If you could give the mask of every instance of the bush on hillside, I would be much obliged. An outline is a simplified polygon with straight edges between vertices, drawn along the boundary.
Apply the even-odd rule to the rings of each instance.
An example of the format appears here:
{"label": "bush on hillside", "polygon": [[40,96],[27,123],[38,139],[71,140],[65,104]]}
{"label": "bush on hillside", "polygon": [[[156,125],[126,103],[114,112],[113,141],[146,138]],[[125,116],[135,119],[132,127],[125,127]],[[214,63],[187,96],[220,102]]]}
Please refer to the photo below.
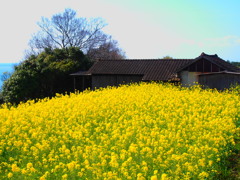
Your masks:
{"label": "bush on hillside", "polygon": [[2,88],[2,94],[4,102],[8,102],[13,104],[17,104],[22,101],[26,101],[30,99],[42,98],[47,97],[51,97],[58,93],[64,93],[73,90],[73,81],[69,75],[71,73],[81,70],[87,70],[92,64],[79,48],[75,47],[68,47],[70,48],[56,49],[45,49],[45,51],[36,56],[34,54],[14,68],[15,70],[8,80],[5,81]]}

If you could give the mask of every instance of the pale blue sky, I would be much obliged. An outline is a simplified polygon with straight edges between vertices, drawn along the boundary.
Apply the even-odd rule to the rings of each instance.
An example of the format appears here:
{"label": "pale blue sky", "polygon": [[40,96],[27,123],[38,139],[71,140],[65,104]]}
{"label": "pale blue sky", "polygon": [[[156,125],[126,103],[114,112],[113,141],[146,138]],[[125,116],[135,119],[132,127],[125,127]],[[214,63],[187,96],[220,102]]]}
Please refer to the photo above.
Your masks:
{"label": "pale blue sky", "polygon": [[0,63],[6,63],[19,62],[24,57],[24,51],[28,46],[28,42],[32,34],[38,30],[37,21],[41,20],[41,16],[50,17],[54,14],[64,11],[65,8],[71,8],[77,11],[79,17],[103,17],[108,24],[104,29],[105,32],[112,35],[119,43],[126,53],[128,58],[161,58],[167,55],[177,58],[194,58],[198,56],[203,52],[210,54],[218,54],[222,59],[233,61],[240,61],[240,0],[40,0],[9,0],[1,3],[0,10],[0,20],[1,24],[0,35]]}

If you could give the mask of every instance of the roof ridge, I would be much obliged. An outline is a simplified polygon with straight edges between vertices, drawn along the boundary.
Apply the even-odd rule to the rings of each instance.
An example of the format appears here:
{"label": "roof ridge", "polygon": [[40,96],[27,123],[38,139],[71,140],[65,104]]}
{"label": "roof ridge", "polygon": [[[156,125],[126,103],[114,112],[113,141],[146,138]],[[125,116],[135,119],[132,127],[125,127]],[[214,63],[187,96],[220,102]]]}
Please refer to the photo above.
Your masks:
{"label": "roof ridge", "polygon": [[198,57],[204,56],[217,57],[219,58],[217,54],[211,55],[207,54],[203,52],[202,52],[200,56]]}
{"label": "roof ridge", "polygon": [[188,60],[195,60],[193,59],[117,59],[113,60],[109,59],[102,59],[97,61],[173,61]]}

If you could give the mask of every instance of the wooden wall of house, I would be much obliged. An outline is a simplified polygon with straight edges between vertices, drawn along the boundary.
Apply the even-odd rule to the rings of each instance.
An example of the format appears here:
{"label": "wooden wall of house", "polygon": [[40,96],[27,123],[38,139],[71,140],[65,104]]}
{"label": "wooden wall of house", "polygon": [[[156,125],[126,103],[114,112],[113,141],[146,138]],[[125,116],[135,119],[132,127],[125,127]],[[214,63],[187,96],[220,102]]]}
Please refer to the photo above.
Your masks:
{"label": "wooden wall of house", "polygon": [[73,82],[74,80],[73,87],[74,85],[73,89],[76,90],[83,91],[89,88],[91,88],[91,76],[74,76]]}
{"label": "wooden wall of house", "polygon": [[192,64],[187,67],[180,72],[179,73],[180,78],[181,80],[181,84],[184,86],[188,87],[193,85],[199,82],[199,75],[205,73],[218,72],[226,70],[209,61],[205,59],[201,59]]}
{"label": "wooden wall of house", "polygon": [[206,87],[211,88],[215,88],[219,90],[225,90],[223,89],[227,88],[231,87],[232,84],[234,84],[238,83],[240,86],[240,74],[221,73],[216,73],[218,74],[204,74],[199,76],[199,84],[204,85]]}
{"label": "wooden wall of house", "polygon": [[209,61],[205,59],[201,59],[197,61],[184,69],[185,71],[194,72],[218,72],[226,70]]}
{"label": "wooden wall of house", "polygon": [[138,82],[142,81],[142,75],[92,75],[92,89],[103,87],[112,86],[117,86],[121,84],[128,84],[134,82]]}

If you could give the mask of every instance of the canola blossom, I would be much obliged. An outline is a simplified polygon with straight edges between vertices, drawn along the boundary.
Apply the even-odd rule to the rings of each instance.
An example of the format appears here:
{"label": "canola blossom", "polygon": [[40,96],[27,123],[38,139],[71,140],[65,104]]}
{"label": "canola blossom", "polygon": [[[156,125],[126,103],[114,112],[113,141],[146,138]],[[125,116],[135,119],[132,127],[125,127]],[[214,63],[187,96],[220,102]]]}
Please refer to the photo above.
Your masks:
{"label": "canola blossom", "polygon": [[155,180],[196,179],[212,179],[223,171],[224,159],[230,156],[235,144],[234,140],[239,134],[239,129],[236,125],[240,118],[240,101],[238,94],[229,92],[221,92],[196,88],[189,89],[154,83],[141,83],[97,90],[80,93],[73,93],[69,95],[58,95],[51,99],[43,99],[36,103],[32,102],[23,103],[16,107],[8,108],[4,105],[0,110],[0,179],[38,179],[42,180],[61,179],[119,179]]}

